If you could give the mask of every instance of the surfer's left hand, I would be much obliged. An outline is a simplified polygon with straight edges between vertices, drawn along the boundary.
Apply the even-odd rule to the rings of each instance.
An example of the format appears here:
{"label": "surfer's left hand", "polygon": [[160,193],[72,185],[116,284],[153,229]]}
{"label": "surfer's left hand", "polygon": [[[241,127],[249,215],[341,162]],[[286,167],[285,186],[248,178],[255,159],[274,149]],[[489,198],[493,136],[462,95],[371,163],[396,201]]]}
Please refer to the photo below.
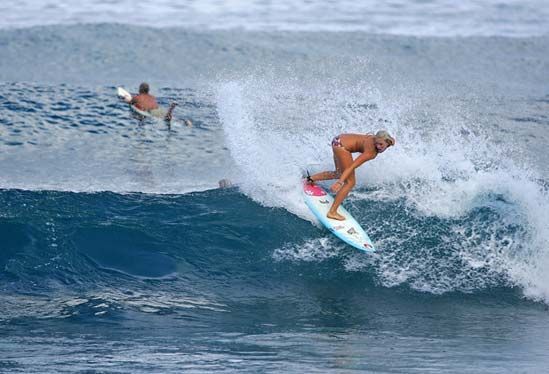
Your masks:
{"label": "surfer's left hand", "polygon": [[336,193],[340,190],[344,183],[337,181],[330,187],[330,190],[335,193]]}

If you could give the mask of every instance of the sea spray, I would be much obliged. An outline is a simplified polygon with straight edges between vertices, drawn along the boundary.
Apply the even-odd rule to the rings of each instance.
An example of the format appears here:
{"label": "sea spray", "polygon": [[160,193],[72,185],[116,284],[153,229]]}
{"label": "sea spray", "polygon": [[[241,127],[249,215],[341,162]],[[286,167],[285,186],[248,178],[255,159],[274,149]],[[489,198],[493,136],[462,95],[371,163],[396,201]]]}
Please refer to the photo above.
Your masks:
{"label": "sea spray", "polygon": [[[218,109],[230,153],[241,173],[241,191],[264,206],[282,207],[299,216],[311,219],[301,201],[299,180],[305,164],[315,163],[329,171],[334,168],[328,139],[340,132],[374,132],[381,126],[395,133],[397,145],[357,170],[358,186],[345,203],[382,249],[382,255],[376,257],[373,265],[381,283],[386,286],[406,285],[416,290],[438,294],[453,291],[471,292],[497,286],[519,286],[526,296],[548,302],[546,282],[538,266],[547,262],[547,240],[549,233],[544,224],[549,200],[533,168],[506,156],[517,144],[495,142],[483,126],[461,112],[467,103],[461,102],[450,108],[452,98],[440,98],[440,102],[426,107],[418,100],[373,88],[361,91],[353,87],[331,87],[323,92],[314,82],[252,77],[242,81],[234,81],[221,84],[217,93]],[[294,244],[278,249],[276,258],[318,257],[309,242],[303,249],[296,249]],[[349,270],[364,269],[356,264],[347,266]],[[383,218],[388,210],[393,216],[389,219]]]}

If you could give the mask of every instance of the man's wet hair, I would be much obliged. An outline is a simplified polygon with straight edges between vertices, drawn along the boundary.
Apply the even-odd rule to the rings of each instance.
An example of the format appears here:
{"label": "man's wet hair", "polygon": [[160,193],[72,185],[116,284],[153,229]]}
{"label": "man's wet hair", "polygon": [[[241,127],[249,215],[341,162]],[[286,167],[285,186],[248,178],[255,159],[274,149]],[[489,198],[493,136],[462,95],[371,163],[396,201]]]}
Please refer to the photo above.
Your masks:
{"label": "man's wet hair", "polygon": [[140,84],[139,89],[139,93],[142,94],[148,94],[149,92],[149,84],[144,82]]}

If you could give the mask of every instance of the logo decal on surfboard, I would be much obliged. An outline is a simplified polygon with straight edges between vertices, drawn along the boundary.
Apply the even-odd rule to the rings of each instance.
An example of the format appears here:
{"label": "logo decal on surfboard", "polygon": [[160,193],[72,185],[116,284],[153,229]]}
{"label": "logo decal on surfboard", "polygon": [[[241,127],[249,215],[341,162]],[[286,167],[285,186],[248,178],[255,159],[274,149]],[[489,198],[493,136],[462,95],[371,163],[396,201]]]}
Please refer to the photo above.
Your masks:
{"label": "logo decal on surfboard", "polygon": [[326,192],[320,187],[314,184],[312,184],[304,183],[304,193],[310,196],[326,196]]}

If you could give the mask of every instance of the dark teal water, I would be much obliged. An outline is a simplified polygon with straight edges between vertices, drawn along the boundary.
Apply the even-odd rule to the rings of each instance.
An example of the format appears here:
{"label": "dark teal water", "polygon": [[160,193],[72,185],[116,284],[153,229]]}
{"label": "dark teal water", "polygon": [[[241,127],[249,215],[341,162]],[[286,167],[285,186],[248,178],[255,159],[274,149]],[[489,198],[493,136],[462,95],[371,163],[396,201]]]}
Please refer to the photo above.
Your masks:
{"label": "dark teal water", "polygon": [[[401,214],[398,220],[411,220],[417,228],[431,227],[416,239],[417,245],[405,247],[423,262],[432,262],[423,275],[392,288],[383,286],[383,256],[394,258],[391,266],[410,266],[401,245],[382,245],[379,257],[372,259],[338,243],[327,233],[281,209],[263,208],[232,188],[179,196],[134,194],[3,191],[0,196],[4,209],[0,227],[4,240],[1,260],[2,304],[2,368],[27,372],[90,370],[119,372],[201,370],[209,368],[224,371],[345,371],[358,370],[423,372],[434,368],[441,372],[463,372],[540,371],[547,363],[544,352],[548,342],[546,307],[523,299],[520,290],[510,285],[503,274],[489,274],[489,269],[480,269],[460,281],[464,269],[474,272],[451,253],[451,246],[444,248],[446,227],[453,223],[442,220],[424,220]],[[328,240],[326,246],[338,248],[329,258],[311,261],[299,260],[287,246],[300,247],[312,240]],[[415,281],[437,286],[451,278],[453,290],[440,295],[411,289]],[[464,221],[497,219],[495,212],[474,211]],[[360,270],[348,271],[345,265],[352,261],[365,261]],[[387,204],[383,210],[399,211],[399,204]],[[382,242],[386,234],[372,231],[375,240]],[[360,204],[357,210],[373,208],[371,204]],[[391,221],[385,213],[379,219]],[[432,265],[446,269],[429,270]]]}
{"label": "dark teal water", "polygon": [[[357,259],[372,262],[359,271],[347,271],[344,264],[355,257],[368,257],[343,246],[313,225],[283,210],[261,207],[232,188],[180,196],[135,194],[2,191],[0,197],[4,210],[0,225],[3,241],[0,279],[2,286],[2,368],[7,371],[38,372],[82,371],[87,370],[122,372],[200,370],[321,372],[363,370],[390,372],[461,371],[473,372],[538,371],[548,364],[544,352],[548,342],[546,307],[523,299],[520,290],[509,286],[503,276],[494,276],[489,283],[470,290],[456,282],[455,290],[439,295],[415,291],[406,283],[389,289],[381,284],[379,274],[381,259]],[[324,238],[339,251],[328,259],[311,261],[281,259],[276,253],[285,247]],[[430,274],[434,283],[445,277],[457,279],[466,265],[446,253],[431,253],[449,274]],[[407,251],[435,251],[440,246],[429,232],[418,238],[423,248],[408,247]],[[426,223],[405,215],[399,218],[413,220],[417,226],[444,226],[450,223],[438,220]],[[385,245],[379,256],[399,254],[397,246]],[[473,213],[466,219],[489,218],[481,211]],[[398,210],[398,205],[387,204],[386,210]],[[372,233],[381,242],[384,234]],[[357,209],[372,208],[367,204]]]}

